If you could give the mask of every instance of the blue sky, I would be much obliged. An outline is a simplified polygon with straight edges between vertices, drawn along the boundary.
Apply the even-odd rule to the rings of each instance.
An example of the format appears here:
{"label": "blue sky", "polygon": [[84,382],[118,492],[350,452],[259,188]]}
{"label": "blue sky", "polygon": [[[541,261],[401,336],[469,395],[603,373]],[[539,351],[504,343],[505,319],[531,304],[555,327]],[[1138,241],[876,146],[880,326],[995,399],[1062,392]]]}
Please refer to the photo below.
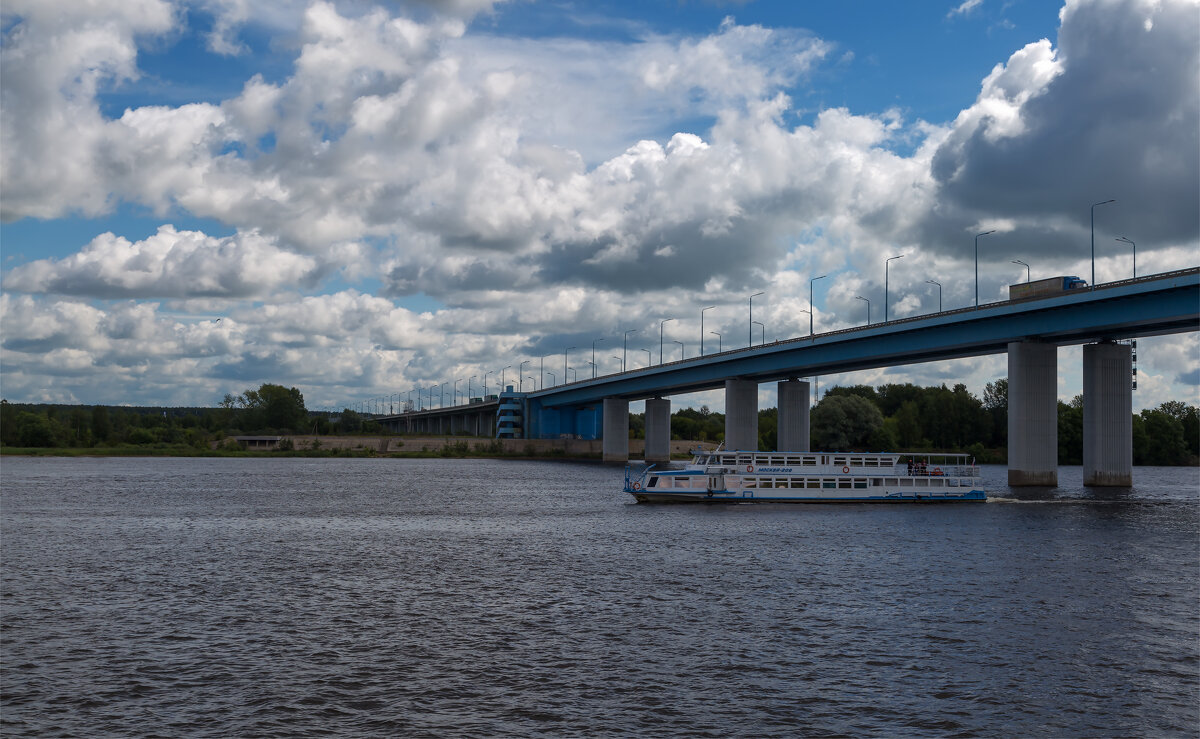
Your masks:
{"label": "blue sky", "polygon": [[[1098,218],[1098,280],[1128,277],[1133,261],[1119,235],[1137,241],[1140,274],[1196,265],[1198,258],[1200,4],[1195,0],[968,0],[964,2],[670,2],[121,0],[58,4],[14,0],[4,5],[0,165],[0,391],[9,400],[204,406],[264,381],[298,386],[312,407],[337,407],[482,373],[633,329],[646,338],[664,317],[689,354],[698,350],[699,307],[716,304],[707,328],[739,337],[745,295],[764,288],[762,313],[770,339],[805,334],[811,308],[821,331],[860,322],[863,293],[882,311],[883,258],[905,252],[892,274],[889,310],[896,317],[931,312],[938,298],[924,279],[939,276],[947,309],[973,300],[972,234],[996,228],[981,259],[980,295],[997,301],[1030,263],[1035,276],[1087,273],[1088,203],[1117,198]],[[1195,334],[1144,340],[1140,346],[1138,408],[1196,394],[1200,365]],[[822,378],[833,382],[965,383],[974,391],[1006,373],[1003,356]],[[1060,350],[1061,398],[1079,393],[1079,351]],[[723,405],[717,393],[677,398],[677,403]],[[808,305],[808,277],[825,278]]]}

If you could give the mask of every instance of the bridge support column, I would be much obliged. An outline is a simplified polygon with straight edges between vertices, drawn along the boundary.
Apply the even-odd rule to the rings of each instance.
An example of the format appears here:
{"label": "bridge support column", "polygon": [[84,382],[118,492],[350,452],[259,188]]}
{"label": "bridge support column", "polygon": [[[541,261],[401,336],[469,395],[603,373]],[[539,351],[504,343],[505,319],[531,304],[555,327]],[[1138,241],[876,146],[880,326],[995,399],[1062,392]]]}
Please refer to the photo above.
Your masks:
{"label": "bridge support column", "polygon": [[617,398],[607,398],[603,400],[602,449],[602,459],[606,462],[626,462],[629,457],[629,420],[628,401]]}
{"label": "bridge support column", "polygon": [[1112,343],[1087,344],[1083,348],[1083,480],[1086,486],[1132,487],[1132,390],[1131,386],[1132,354],[1130,346]]}
{"label": "bridge support column", "polygon": [[795,379],[778,382],[778,414],[777,451],[801,452],[810,450],[810,386],[808,382]]}
{"label": "bridge support column", "polygon": [[670,399],[654,398],[645,400],[645,451],[644,456],[646,462],[665,462],[670,460]]}
{"label": "bridge support column", "polygon": [[1008,485],[1013,486],[1057,486],[1057,349],[1055,345],[1036,342],[1013,342],[1008,345]]}
{"label": "bridge support column", "polygon": [[725,382],[725,450],[756,451],[758,447],[758,384],[750,380],[736,380],[732,379]]}

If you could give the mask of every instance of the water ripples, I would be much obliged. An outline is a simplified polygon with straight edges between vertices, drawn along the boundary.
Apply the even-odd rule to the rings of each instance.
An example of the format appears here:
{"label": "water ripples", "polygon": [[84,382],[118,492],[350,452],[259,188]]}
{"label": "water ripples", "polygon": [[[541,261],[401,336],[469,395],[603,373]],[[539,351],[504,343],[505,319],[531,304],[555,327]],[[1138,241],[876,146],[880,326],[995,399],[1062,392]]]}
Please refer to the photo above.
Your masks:
{"label": "water ripples", "polygon": [[1038,498],[1070,505],[661,507],[628,505],[619,491],[620,470],[591,465],[465,460],[5,460],[1,547],[2,655],[0,728],[5,735],[320,736],[763,736],[1194,735],[1198,721],[1200,496],[1188,494],[1191,470],[1154,472],[1162,481],[1113,501],[1070,486]]}

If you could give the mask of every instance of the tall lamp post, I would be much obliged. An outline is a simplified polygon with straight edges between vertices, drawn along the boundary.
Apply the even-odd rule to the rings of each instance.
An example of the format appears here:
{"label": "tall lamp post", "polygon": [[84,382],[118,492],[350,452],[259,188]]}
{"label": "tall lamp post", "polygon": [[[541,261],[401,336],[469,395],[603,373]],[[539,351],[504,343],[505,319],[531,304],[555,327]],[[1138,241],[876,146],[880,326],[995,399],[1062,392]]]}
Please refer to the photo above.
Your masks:
{"label": "tall lamp post", "polygon": [[871,323],[870,314],[870,300],[862,296],[856,296],[856,299],[862,300],[866,303],[867,307],[867,323],[868,327]]}
{"label": "tall lamp post", "polygon": [[551,371],[545,371],[545,374],[547,374],[551,376],[553,384],[557,384],[557,378],[556,374]]}
{"label": "tall lamp post", "polygon": [[544,368],[544,361],[546,357],[552,355],[542,355],[540,358],[540,369],[539,384],[542,389],[544,389],[544,383],[546,371]]}
{"label": "tall lamp post", "polygon": [[1011,260],[1011,264],[1012,263],[1020,265],[1025,266],[1027,273],[1027,285],[1031,279],[1031,273],[1029,265],[1023,261],[1019,260]]}
{"label": "tall lamp post", "polygon": [[595,349],[596,343],[601,342],[605,340],[605,338],[600,338],[593,340],[592,345],[592,362],[591,362],[593,370],[593,380],[596,376]]}
{"label": "tall lamp post", "polygon": [[660,321],[660,366],[663,362],[663,327],[665,324],[667,322],[675,320],[675,318],[668,318]]}
{"label": "tall lamp post", "polygon": [[[801,309],[799,309],[800,312],[804,312],[809,314],[811,320],[811,310]],[[810,329],[810,337],[811,335],[811,327]]]}
{"label": "tall lamp post", "polygon": [[939,307],[938,312],[942,312],[942,285],[940,282],[933,280],[928,280],[928,279],[924,281],[929,284],[936,285],[938,288],[939,303]]}
{"label": "tall lamp post", "polygon": [[815,307],[813,304],[813,284],[817,280],[825,278],[826,274],[821,276],[815,277],[810,279],[810,308],[809,312],[810,318],[810,336],[812,336],[814,332],[814,315]]}
{"label": "tall lamp post", "polygon": [[646,367],[650,367],[652,360],[652,352],[649,350],[643,349],[639,351],[644,351],[647,355],[647,363]]}
{"label": "tall lamp post", "polygon": [[487,393],[487,385],[486,383],[488,374],[494,374],[494,371],[487,371],[483,377],[483,388],[482,393],[483,391],[484,400],[486,403]]}
{"label": "tall lamp post", "polygon": [[1131,245],[1133,249],[1133,276],[1136,280],[1136,246],[1135,242],[1123,236],[1116,239],[1117,241],[1127,243]]}
{"label": "tall lamp post", "polygon": [[1095,284],[1095,255],[1094,232],[1094,210],[1097,206],[1115,202],[1115,198],[1092,204],[1090,210],[1091,234],[1091,282],[1090,289],[1094,290]]}
{"label": "tall lamp post", "polygon": [[623,345],[622,366],[622,372],[626,371],[627,365],[626,359],[627,357],[627,340],[629,334],[639,331],[638,329],[633,329],[624,331]]}
{"label": "tall lamp post", "polygon": [[519,391],[523,393],[523,380],[525,379],[523,373],[523,368],[525,364],[532,363],[528,360],[520,362],[518,367],[519,379]]}
{"label": "tall lamp post", "polygon": [[750,322],[748,328],[748,346],[752,346],[752,330],[753,326],[752,309],[752,302],[754,297],[761,295],[766,293],[760,291],[754,294],[749,297],[749,320]]}
{"label": "tall lamp post", "polygon": [[500,392],[505,392],[505,371],[512,367],[509,365],[502,368],[501,375],[502,375],[501,380],[501,385]]}
{"label": "tall lamp post", "polygon": [[472,381],[478,376],[470,376],[468,379],[468,383],[467,402],[469,406],[472,396]]}
{"label": "tall lamp post", "polygon": [[902,254],[885,259],[885,300],[884,304],[885,312],[884,322],[888,323],[888,299],[889,273],[890,261],[902,258],[907,255]]}
{"label": "tall lamp post", "polygon": [[457,386],[460,381],[461,383],[461,378],[454,380],[454,392],[452,404],[454,406],[458,406],[458,393]]}
{"label": "tall lamp post", "polygon": [[673,340],[673,343],[680,345],[681,349],[681,360],[686,358],[684,344],[685,343],[677,340]]}
{"label": "tall lamp post", "polygon": [[704,356],[704,315],[705,311],[710,310],[715,308],[715,306],[710,306],[702,309],[701,312],[701,324],[700,347],[700,356]]}
{"label": "tall lamp post", "polygon": [[761,345],[765,345],[765,325],[761,322],[757,321],[753,321],[753,324],[760,326],[761,330],[761,337],[762,335]]}
{"label": "tall lamp post", "polygon": [[975,307],[978,307],[979,303],[979,288],[978,265],[978,241],[981,236],[992,234],[996,231],[994,229],[976,235],[974,240],[975,246]]}
{"label": "tall lamp post", "polygon": [[722,353],[722,334],[714,331],[708,332],[718,336],[718,353]]}
{"label": "tall lamp post", "polygon": [[564,351],[564,384],[566,384],[568,380],[567,372],[568,366],[568,354],[570,350],[577,347],[572,346],[568,347]]}

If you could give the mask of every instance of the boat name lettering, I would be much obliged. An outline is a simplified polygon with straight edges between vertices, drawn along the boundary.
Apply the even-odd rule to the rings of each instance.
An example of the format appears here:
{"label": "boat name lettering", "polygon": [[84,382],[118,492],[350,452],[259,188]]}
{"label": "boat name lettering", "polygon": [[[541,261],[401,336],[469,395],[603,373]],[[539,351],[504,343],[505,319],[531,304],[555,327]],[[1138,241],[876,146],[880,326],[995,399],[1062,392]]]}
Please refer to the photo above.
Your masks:
{"label": "boat name lettering", "polygon": [[789,467],[760,467],[757,472],[764,473],[789,473],[793,472],[793,468]]}

